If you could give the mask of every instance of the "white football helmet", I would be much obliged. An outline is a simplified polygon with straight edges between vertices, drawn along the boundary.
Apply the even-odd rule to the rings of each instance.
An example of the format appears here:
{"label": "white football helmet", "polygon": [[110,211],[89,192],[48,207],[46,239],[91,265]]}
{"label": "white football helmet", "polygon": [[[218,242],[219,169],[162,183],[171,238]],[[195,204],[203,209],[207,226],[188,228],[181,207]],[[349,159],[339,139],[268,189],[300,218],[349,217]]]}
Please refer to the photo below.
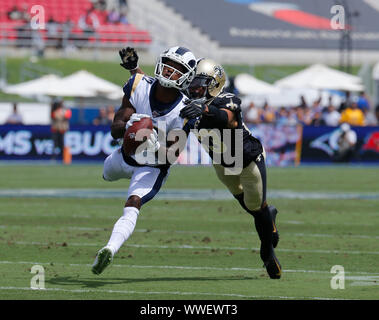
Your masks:
{"label": "white football helmet", "polygon": [[[155,72],[155,76],[158,80],[161,85],[165,87],[171,88],[175,88],[179,90],[186,90],[193,79],[195,75],[196,67],[196,59],[193,53],[188,49],[184,47],[176,46],[163,52],[159,57],[156,65]],[[181,75],[179,79],[175,80],[171,79],[171,75],[168,79],[163,74],[163,70],[165,66],[175,70],[173,74],[176,72]],[[186,70],[184,73],[176,69],[171,66],[167,65],[168,60],[173,61],[182,65]]]}

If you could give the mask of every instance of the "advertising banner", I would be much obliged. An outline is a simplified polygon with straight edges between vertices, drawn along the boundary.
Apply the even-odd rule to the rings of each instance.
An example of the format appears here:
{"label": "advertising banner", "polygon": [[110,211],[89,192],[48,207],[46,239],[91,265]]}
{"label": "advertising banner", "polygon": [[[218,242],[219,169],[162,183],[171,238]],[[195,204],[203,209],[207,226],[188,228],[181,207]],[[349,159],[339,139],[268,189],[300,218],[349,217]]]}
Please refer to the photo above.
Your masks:
{"label": "advertising banner", "polygon": [[[325,162],[364,162],[379,163],[379,127],[354,127],[348,128],[344,135],[342,127],[317,127],[305,126],[303,129],[301,149],[301,163],[307,163],[314,162],[318,163]],[[343,136],[347,136],[346,140]]]}
{"label": "advertising banner", "polygon": [[[290,166],[302,163],[364,162],[379,163],[379,127],[351,127],[347,136],[353,141],[353,145],[350,149],[341,137],[342,131],[341,127],[281,126],[266,124],[261,124],[248,127],[253,135],[261,140],[266,152],[266,161],[268,166]],[[1,125],[0,130],[0,160],[52,160],[54,149],[50,126],[46,125]],[[120,146],[112,137],[108,126],[78,125],[70,127],[70,131],[65,134],[65,146],[69,147],[73,161],[103,161],[110,154]],[[177,163],[185,165],[211,165],[211,159],[191,133],[186,147],[178,159]]]}
{"label": "advertising banner", "polygon": [[[0,128],[0,160],[48,160],[52,158],[54,151],[54,146],[52,138],[50,126],[44,125],[32,125],[28,126],[18,125],[2,125]],[[109,126],[71,126],[70,131],[66,133],[64,139],[65,143],[70,149],[73,161],[78,160],[104,160],[106,156],[118,147],[117,143],[112,137],[110,133]]]}
{"label": "advertising banner", "polygon": [[[52,159],[54,148],[50,127],[46,125],[32,125],[28,126],[18,125],[2,125],[0,128],[0,160],[47,160]],[[65,146],[69,147],[73,161],[81,160],[92,161],[102,161],[119,146],[112,137],[108,126],[79,125],[75,126],[71,126],[70,131],[66,133],[64,138]],[[250,128],[251,132],[262,141],[266,152],[268,165],[277,166],[293,165],[296,158],[296,154],[295,150],[296,144],[300,139],[298,128],[287,126],[259,125]],[[211,160],[206,151],[201,146],[193,134],[191,133],[186,147],[177,160],[177,164],[190,165],[207,165],[211,164]]]}

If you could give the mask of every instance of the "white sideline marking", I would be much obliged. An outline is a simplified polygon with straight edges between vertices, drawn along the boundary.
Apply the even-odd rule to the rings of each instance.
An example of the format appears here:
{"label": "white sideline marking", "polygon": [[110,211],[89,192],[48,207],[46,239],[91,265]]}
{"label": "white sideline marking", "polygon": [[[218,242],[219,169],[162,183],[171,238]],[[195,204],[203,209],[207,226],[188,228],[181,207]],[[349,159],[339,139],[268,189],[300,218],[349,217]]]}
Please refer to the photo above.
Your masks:
{"label": "white sideline marking", "polygon": [[[120,198],[125,199],[127,193],[127,189],[78,189],[57,188],[53,189],[0,189],[0,197],[43,197],[66,198]],[[379,199],[379,193],[368,192],[364,193],[360,192],[331,192],[309,191],[281,190],[272,190],[267,191],[267,197],[271,199],[351,199],[374,200]],[[230,192],[224,189],[163,189],[156,195],[156,199],[165,200],[188,200],[192,201],[223,200],[232,200],[234,199]]]}
{"label": "white sideline marking", "polygon": [[[32,215],[34,217],[49,217],[72,218],[77,218],[81,219],[94,218],[108,219],[109,220],[116,221],[122,215],[108,215],[99,217],[86,214],[79,214],[69,215],[65,213],[59,214],[53,213],[41,214],[29,213],[31,214],[8,212],[0,212],[0,216],[6,216],[29,217]],[[337,222],[338,223],[331,222],[314,222],[290,220],[281,220],[279,224],[304,225],[302,224],[313,225],[325,225],[336,226],[334,225],[343,226],[359,226],[363,227],[372,226],[372,223],[359,223]],[[186,217],[178,217],[166,216],[165,220],[180,221],[182,222],[186,220]],[[163,218],[159,217],[149,216],[150,217],[141,216],[137,219],[142,220],[160,220]],[[236,219],[222,219],[221,221],[226,223],[231,221],[231,223],[240,221],[240,216],[236,216]],[[212,219],[207,219],[206,222],[220,222],[220,220]]]}
{"label": "white sideline marking", "polygon": [[[52,288],[45,288],[42,292],[49,291],[56,291],[76,293],[107,293],[130,294],[153,295],[161,295],[165,294],[169,295],[192,296],[190,295],[212,296],[233,297],[237,298],[260,299],[264,298],[273,299],[300,299],[323,300],[352,300],[350,299],[331,298],[321,297],[303,297],[277,296],[255,295],[232,294],[230,293],[220,293],[198,292],[184,292],[176,291],[172,292],[146,291],[148,292],[140,291],[117,290],[85,289],[74,289]],[[16,290],[37,291],[27,287],[0,287],[0,290]]]}
{"label": "white sideline marking", "polygon": [[[203,246],[181,245],[176,246],[160,245],[154,245],[132,244],[127,244],[126,247],[145,248],[172,249],[195,249],[202,250],[200,249],[211,250],[237,250],[241,251],[250,250],[258,251],[261,249],[256,247],[249,248],[243,247],[219,247]],[[275,250],[278,252],[316,253],[335,254],[369,254],[378,255],[379,252],[375,251],[354,251],[332,250],[310,250],[292,249],[276,248]],[[60,246],[62,243],[53,243],[35,242],[15,241],[14,244],[25,245],[42,245],[47,246],[52,245],[56,245]],[[74,243],[68,242],[66,246],[75,246],[84,247],[88,246],[95,247],[101,247],[104,245],[93,243]]]}
{"label": "white sideline marking", "polygon": [[[191,230],[180,230],[146,229],[135,229],[134,232],[145,233],[168,233],[191,234],[235,234],[235,232],[229,231],[205,231],[199,230],[195,231]],[[374,239],[379,239],[379,236],[358,235],[346,234],[323,234],[301,233],[289,233],[285,232],[284,234],[287,236],[312,237],[323,238],[327,237],[334,238],[351,238]],[[46,225],[44,226],[32,226],[33,229],[48,229],[50,230],[54,228],[63,229],[85,231],[110,231],[110,228],[80,227],[70,226],[66,226]],[[25,225],[0,225],[0,228],[4,229],[9,228],[25,228]],[[251,231],[247,232],[239,231],[238,234],[244,234],[255,235],[258,233]]]}
{"label": "white sideline marking", "polygon": [[[231,271],[245,271],[260,272],[265,270],[262,268],[256,268],[234,267],[209,267],[203,266],[199,267],[189,266],[177,266],[157,265],[153,266],[149,265],[144,265],[112,264],[112,267],[123,268],[130,268],[153,269],[171,269],[190,270]],[[40,262],[18,261],[0,261],[0,264],[16,264],[39,265],[56,265],[61,266],[84,267],[91,267],[91,264],[70,264],[55,262]],[[351,274],[368,275],[361,277],[357,276],[353,276],[345,277],[353,280],[364,280],[368,278],[373,279],[379,275],[379,273],[375,273],[359,271],[355,272],[345,271],[345,274]],[[316,270],[305,270],[299,269],[295,270],[287,269],[282,271],[286,273],[313,273],[330,274],[330,271]]]}

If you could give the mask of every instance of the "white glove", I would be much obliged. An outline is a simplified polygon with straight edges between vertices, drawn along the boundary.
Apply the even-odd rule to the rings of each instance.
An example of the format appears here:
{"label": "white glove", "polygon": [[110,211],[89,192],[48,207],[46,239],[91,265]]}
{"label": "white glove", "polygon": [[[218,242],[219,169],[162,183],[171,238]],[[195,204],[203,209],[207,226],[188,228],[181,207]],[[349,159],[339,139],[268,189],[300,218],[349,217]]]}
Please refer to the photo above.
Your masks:
{"label": "white glove", "polygon": [[154,129],[153,128],[151,135],[150,133],[150,137],[146,140],[147,145],[147,149],[149,152],[153,152],[155,153],[160,148],[160,144],[158,140],[158,135],[156,130]]}
{"label": "white glove", "polygon": [[126,123],[125,127],[126,131],[130,126],[132,126],[133,123],[139,121],[143,118],[152,118],[149,115],[145,114],[141,114],[133,113],[130,118],[128,122]]}

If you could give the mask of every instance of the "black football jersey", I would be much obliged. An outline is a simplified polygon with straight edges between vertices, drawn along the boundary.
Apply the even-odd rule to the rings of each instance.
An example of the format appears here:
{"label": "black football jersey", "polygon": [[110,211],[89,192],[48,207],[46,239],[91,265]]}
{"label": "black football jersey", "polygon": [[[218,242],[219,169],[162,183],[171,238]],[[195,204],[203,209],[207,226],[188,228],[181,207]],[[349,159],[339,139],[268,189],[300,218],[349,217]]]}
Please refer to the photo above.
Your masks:
{"label": "black football jersey", "polygon": [[[218,129],[220,136],[218,143],[220,143],[221,148],[217,148],[218,151],[213,150],[216,144],[214,135],[210,135],[209,140],[209,149],[208,151],[211,158],[214,159],[214,152],[218,152],[221,150],[221,164],[225,167],[232,167],[236,164],[226,161],[225,153],[230,152],[230,156],[233,157],[243,155],[243,168],[249,165],[257,156],[263,152],[263,148],[261,142],[252,135],[250,131],[243,122],[241,107],[241,101],[238,97],[231,93],[223,92],[213,100],[212,105],[218,108],[227,109],[234,113],[238,124],[236,128],[230,129],[226,127],[216,127],[212,125],[206,115],[203,115],[199,120],[194,123],[194,128],[198,130],[206,129],[210,132],[214,129]],[[230,136],[229,138],[222,129],[227,129],[228,133]],[[236,144],[236,139],[242,139],[242,143],[240,142]],[[203,136],[198,139],[201,143]],[[238,150],[240,146],[242,146],[242,150]],[[240,132],[237,134],[237,129]]]}

